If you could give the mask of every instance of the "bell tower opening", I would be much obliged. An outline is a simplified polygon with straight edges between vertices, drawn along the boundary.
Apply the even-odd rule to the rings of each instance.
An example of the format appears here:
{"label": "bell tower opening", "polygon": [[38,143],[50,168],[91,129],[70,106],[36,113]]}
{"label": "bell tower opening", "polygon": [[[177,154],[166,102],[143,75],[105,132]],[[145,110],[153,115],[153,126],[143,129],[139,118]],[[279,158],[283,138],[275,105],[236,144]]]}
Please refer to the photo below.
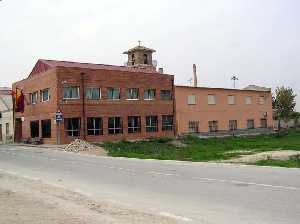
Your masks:
{"label": "bell tower opening", "polygon": [[140,41],[139,40],[139,45],[124,52],[124,54],[126,54],[128,55],[128,59],[127,66],[138,67],[155,67],[155,63],[153,63],[152,55],[156,52],[155,50],[142,46]]}

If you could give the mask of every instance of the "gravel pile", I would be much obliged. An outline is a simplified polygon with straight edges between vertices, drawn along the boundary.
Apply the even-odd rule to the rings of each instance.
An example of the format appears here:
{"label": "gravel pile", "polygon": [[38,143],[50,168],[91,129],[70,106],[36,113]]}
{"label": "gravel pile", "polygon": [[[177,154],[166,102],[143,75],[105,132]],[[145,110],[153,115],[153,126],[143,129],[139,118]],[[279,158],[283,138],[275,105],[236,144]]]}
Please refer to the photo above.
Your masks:
{"label": "gravel pile", "polygon": [[75,140],[65,147],[64,150],[70,152],[78,152],[87,151],[96,150],[97,148],[97,147],[87,142],[80,139],[77,139]]}

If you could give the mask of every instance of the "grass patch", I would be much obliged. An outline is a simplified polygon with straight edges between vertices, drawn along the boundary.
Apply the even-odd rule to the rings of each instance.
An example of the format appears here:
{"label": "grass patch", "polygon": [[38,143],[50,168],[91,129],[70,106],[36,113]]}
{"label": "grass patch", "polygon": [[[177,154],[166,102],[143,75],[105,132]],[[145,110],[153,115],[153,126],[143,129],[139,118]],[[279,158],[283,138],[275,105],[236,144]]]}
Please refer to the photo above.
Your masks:
{"label": "grass patch", "polygon": [[[260,152],[276,150],[300,150],[300,130],[291,130],[285,133],[277,134],[242,137],[213,138],[205,139],[201,139],[195,136],[187,136],[180,140],[185,147],[178,147],[172,143],[172,139],[168,138],[156,138],[148,139],[136,142],[122,141],[114,143],[110,142],[106,142],[101,145],[103,147],[108,151],[108,155],[115,157],[123,157],[147,159],[172,160],[195,161],[224,160],[246,154],[252,154]],[[247,153],[242,152],[247,150]]]}
{"label": "grass patch", "polygon": [[293,157],[292,157],[288,160],[264,160],[258,161],[251,165],[268,166],[284,167],[289,168],[300,168],[300,156],[295,156]]}

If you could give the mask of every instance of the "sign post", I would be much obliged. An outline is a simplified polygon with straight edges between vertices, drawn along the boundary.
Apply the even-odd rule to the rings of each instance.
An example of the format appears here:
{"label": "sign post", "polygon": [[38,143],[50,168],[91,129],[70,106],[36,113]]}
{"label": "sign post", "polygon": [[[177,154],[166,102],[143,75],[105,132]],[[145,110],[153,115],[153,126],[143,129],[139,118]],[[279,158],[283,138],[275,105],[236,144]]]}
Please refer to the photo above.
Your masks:
{"label": "sign post", "polygon": [[55,117],[57,128],[57,145],[60,145],[61,143],[61,123],[63,119],[63,117],[62,113],[58,110],[55,115]]}

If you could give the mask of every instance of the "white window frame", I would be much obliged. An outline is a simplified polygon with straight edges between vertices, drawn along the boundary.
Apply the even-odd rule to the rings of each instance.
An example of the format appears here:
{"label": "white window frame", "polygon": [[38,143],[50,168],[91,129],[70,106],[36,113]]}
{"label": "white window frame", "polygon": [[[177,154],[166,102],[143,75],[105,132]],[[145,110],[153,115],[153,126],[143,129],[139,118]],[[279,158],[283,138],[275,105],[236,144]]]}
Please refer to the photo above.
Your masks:
{"label": "white window frame", "polygon": [[[151,133],[158,132],[158,116],[154,116],[154,115],[152,116],[147,116],[146,118],[146,131],[147,133]],[[151,122],[149,123],[151,124],[147,125],[147,117],[151,118],[148,120]],[[150,130],[152,131],[147,130],[148,129],[155,129],[154,131]],[[154,118],[157,120],[154,122],[154,119],[151,119]]]}
{"label": "white window frame", "polygon": [[[119,135],[123,134],[123,121],[122,117],[109,117],[109,119],[113,119],[114,123],[113,127],[111,129],[109,126],[109,120],[108,123],[108,131],[109,135]],[[120,127],[116,127],[116,118],[120,118],[120,125],[121,125]],[[120,132],[118,133],[116,133],[116,130],[120,130]],[[109,133],[110,130],[113,130],[113,133]]]}
{"label": "white window frame", "polygon": [[[101,117],[88,117],[87,120],[88,121],[88,119],[92,119],[93,123],[93,127],[92,129],[88,128],[88,122],[87,123],[87,132],[88,136],[98,136],[103,135],[103,118]],[[100,129],[96,128],[96,119],[100,119],[100,128],[98,128]],[[93,134],[88,134],[90,130],[91,132],[92,130]],[[96,134],[97,131],[99,131],[99,134]]]}
{"label": "white window frame", "polygon": [[[117,101],[121,99],[121,89],[117,87],[108,87],[107,90],[107,96],[108,100],[115,101]],[[114,90],[112,91],[118,90],[118,94],[119,92],[118,97],[119,98],[109,98],[109,92],[110,90]]]}
{"label": "white window frame", "polygon": [[[75,100],[80,99],[80,87],[78,86],[71,86],[69,87],[64,87],[63,90],[63,99],[66,100]],[[65,89],[69,88],[67,89],[72,89],[76,88],[78,95],[78,97],[72,97],[68,98],[70,97],[65,97]]]}
{"label": "white window frame", "polygon": [[[140,133],[141,131],[141,117],[139,116],[128,116],[128,132],[129,134]],[[134,121],[133,124],[134,122],[133,126],[129,126],[130,124],[129,122],[130,118],[138,118],[138,121],[137,125]],[[132,120],[135,121],[135,119]],[[133,132],[130,132],[131,131]]]}
{"label": "white window frame", "polygon": [[[101,88],[99,87],[87,87],[86,92],[86,98],[89,100],[100,100],[101,98],[101,94],[102,96],[101,92]],[[92,90],[99,90],[99,97],[97,98],[93,98],[93,96],[91,97],[88,96],[88,91],[90,90],[94,91]]]}
{"label": "white window frame", "polygon": [[[144,92],[144,100],[146,100],[151,101],[156,99],[156,89],[146,89]],[[147,98],[145,96],[146,92],[148,92],[149,91],[154,91],[154,98]],[[147,94],[148,96],[149,97],[149,94]]]}
{"label": "white window frame", "polygon": [[[50,89],[48,88],[46,89],[44,89],[40,91],[41,102],[48,102],[50,99]],[[44,99],[44,92],[47,91],[48,92],[47,97],[47,99]]]}
{"label": "white window frame", "polygon": [[[127,99],[125,100],[134,101],[139,100],[139,89],[137,88],[128,88],[126,91],[126,95]],[[130,98],[128,97],[129,91],[133,91],[131,90],[137,90],[137,94],[138,92],[137,97],[138,98]]]}
{"label": "white window frame", "polygon": [[188,105],[196,105],[197,103],[197,99],[196,95],[188,95],[187,97]]}
{"label": "white window frame", "polygon": [[[38,100],[38,91],[36,91],[30,94],[31,105],[32,104],[33,105],[37,104]],[[35,98],[35,102],[33,99],[34,99],[34,96],[36,96]]]}
{"label": "white window frame", "polygon": [[208,105],[216,105],[216,96],[213,94],[208,94],[208,98],[207,96],[208,101]]}

